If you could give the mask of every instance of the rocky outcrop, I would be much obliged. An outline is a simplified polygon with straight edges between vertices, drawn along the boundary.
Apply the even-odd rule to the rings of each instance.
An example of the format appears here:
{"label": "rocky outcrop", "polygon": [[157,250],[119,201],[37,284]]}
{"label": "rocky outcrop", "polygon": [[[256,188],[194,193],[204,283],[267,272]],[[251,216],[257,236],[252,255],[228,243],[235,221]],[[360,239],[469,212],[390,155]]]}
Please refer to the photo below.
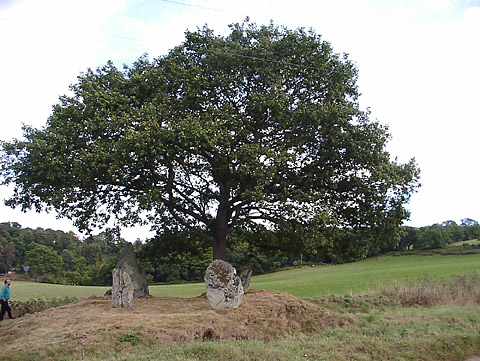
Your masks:
{"label": "rocky outcrop", "polygon": [[222,260],[214,260],[207,269],[205,276],[206,294],[211,307],[217,310],[237,307],[243,302],[244,294],[242,283],[240,279],[236,274],[235,268],[228,263]]}

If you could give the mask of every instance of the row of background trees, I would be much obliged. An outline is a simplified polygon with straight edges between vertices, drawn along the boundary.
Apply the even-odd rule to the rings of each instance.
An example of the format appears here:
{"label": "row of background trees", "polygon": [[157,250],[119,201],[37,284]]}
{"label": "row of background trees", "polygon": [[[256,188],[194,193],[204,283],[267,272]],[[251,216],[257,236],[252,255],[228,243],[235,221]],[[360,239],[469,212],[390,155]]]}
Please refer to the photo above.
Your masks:
{"label": "row of background trees", "polygon": [[[404,233],[398,242],[380,242],[384,246],[378,246],[378,242],[371,242],[360,233],[347,230],[330,230],[316,238],[303,238],[301,232],[284,234],[263,229],[252,230],[238,229],[232,234],[228,249],[228,261],[238,269],[250,262],[256,275],[284,268],[304,264],[343,263],[383,254],[394,251],[426,250],[442,248],[456,242],[471,240],[480,238],[480,224],[476,221],[465,217],[459,224],[451,220],[425,227],[404,227]],[[81,240],[72,232],[68,233],[40,228],[35,229],[23,228],[17,223],[0,223],[0,272],[21,271],[23,266],[29,266],[29,276],[40,282],[88,285],[111,285],[111,273],[126,242],[114,231],[110,230]],[[179,282],[198,281],[202,279],[206,268],[213,258],[210,243],[192,232],[176,232],[170,231],[144,242],[137,240],[134,245],[140,262],[147,273],[150,282]],[[291,242],[292,237],[298,238],[295,242]]]}
{"label": "row of background trees", "polygon": [[114,232],[105,232],[82,240],[72,232],[67,233],[60,231],[39,228],[35,229],[22,228],[20,224],[7,222],[8,223],[0,223],[0,272],[5,272],[10,270],[21,271],[23,266],[30,266],[29,275],[38,281],[53,283],[69,283],[91,285],[102,285],[110,282],[111,272],[115,265],[117,257],[127,242],[114,236]]}

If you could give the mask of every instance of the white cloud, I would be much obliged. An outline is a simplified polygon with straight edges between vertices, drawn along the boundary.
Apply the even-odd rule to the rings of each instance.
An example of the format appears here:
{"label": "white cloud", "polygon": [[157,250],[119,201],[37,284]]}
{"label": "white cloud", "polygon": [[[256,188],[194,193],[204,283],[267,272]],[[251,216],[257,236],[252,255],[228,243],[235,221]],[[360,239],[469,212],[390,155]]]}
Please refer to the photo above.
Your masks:
{"label": "white cloud", "polygon": [[454,5],[453,1],[447,0],[424,0],[422,5],[428,10],[433,11],[444,11],[450,9],[454,7]]}

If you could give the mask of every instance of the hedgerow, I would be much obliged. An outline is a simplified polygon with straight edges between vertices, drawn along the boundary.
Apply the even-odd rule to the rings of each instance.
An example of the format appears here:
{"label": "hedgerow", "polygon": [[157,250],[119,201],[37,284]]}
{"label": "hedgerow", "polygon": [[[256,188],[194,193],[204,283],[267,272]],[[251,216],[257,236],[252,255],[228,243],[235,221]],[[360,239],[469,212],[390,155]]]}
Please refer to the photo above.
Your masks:
{"label": "hedgerow", "polygon": [[44,299],[31,299],[24,302],[16,300],[10,301],[10,303],[14,316],[14,317],[18,318],[30,313],[39,312],[47,309],[64,305],[77,301],[76,297],[65,296],[65,297],[54,298]]}

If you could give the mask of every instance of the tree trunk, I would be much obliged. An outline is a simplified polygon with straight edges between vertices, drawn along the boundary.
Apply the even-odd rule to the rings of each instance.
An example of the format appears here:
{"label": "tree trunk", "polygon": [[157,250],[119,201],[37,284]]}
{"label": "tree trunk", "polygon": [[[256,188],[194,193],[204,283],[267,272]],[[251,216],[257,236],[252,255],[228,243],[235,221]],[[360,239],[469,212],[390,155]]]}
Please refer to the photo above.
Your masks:
{"label": "tree trunk", "polygon": [[218,259],[226,261],[227,253],[227,246],[226,237],[222,240],[218,240],[216,239],[214,244],[213,247],[213,257],[214,259]]}
{"label": "tree trunk", "polygon": [[220,203],[217,212],[216,218],[213,225],[213,235],[214,239],[213,250],[213,258],[222,260],[226,261],[227,253],[227,245],[228,227],[228,223],[230,187],[228,183],[220,184]]}

